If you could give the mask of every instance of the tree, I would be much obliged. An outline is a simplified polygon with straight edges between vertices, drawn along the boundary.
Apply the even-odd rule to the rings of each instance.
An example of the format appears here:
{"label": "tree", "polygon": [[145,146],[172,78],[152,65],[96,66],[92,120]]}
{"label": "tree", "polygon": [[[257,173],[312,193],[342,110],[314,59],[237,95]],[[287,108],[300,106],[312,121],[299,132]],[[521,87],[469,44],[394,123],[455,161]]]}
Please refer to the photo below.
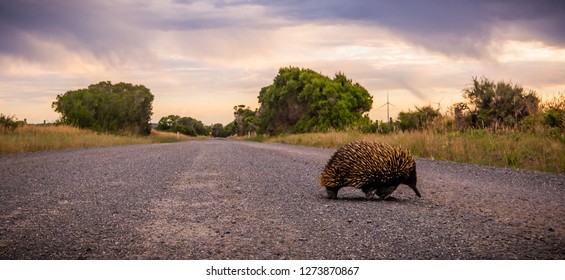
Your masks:
{"label": "tree", "polygon": [[210,129],[214,137],[221,137],[223,138],[232,135],[232,132],[228,130],[230,129],[227,124],[225,128],[222,123],[216,123],[211,126]]}
{"label": "tree", "polygon": [[229,136],[238,134],[237,131],[235,121],[233,121],[224,126],[224,129],[227,135],[226,137]]}
{"label": "tree", "polygon": [[195,119],[190,117],[181,117],[177,115],[170,115],[160,119],[157,125],[157,129],[161,131],[176,132],[191,136],[203,135],[207,135],[208,131],[201,121]]}
{"label": "tree", "polygon": [[302,69],[294,67],[286,67],[280,69],[272,84],[261,89],[258,98],[260,105],[257,122],[260,131],[272,134],[284,132],[297,132],[326,131],[330,129],[340,130],[368,123],[365,113],[372,108],[372,97],[365,88],[349,79],[342,73],[337,73],[333,79],[327,77],[308,69]]}
{"label": "tree", "polygon": [[508,83],[502,82],[496,83],[483,77],[483,78],[472,77],[473,86],[463,90],[464,96],[467,100],[465,104],[467,108],[462,105],[454,107],[460,111],[453,113],[463,116],[464,109],[468,109],[463,117],[465,121],[475,128],[490,127],[496,128],[502,126],[515,127],[521,120],[530,115],[534,114],[538,111],[540,101],[535,92],[531,91],[526,92],[522,87]]}
{"label": "tree", "polygon": [[55,111],[61,114],[60,122],[82,128],[86,128],[98,131],[123,132],[145,134],[149,134],[151,129],[149,122],[152,114],[152,103],[154,98],[149,89],[142,85],[134,85],[127,83],[120,83],[113,85],[109,82],[99,82],[101,83],[90,85],[88,88],[69,91],[62,95],[58,95],[52,106]]}
{"label": "tree", "polygon": [[434,109],[430,105],[422,107],[417,107],[415,112],[410,111],[406,112],[403,111],[399,113],[398,120],[398,126],[403,130],[420,130],[427,129],[429,124],[437,117],[441,115],[438,110]]}
{"label": "tree", "polygon": [[256,121],[256,116],[257,112],[252,110],[244,105],[238,105],[234,107],[234,118],[235,116],[234,124],[236,133],[241,136],[246,134],[249,132],[255,132],[257,128]]}
{"label": "tree", "polygon": [[453,125],[456,129],[461,130],[465,130],[472,127],[472,123],[476,123],[476,116],[473,116],[469,107],[466,102],[459,102],[454,104],[449,108],[452,113],[453,117]]}

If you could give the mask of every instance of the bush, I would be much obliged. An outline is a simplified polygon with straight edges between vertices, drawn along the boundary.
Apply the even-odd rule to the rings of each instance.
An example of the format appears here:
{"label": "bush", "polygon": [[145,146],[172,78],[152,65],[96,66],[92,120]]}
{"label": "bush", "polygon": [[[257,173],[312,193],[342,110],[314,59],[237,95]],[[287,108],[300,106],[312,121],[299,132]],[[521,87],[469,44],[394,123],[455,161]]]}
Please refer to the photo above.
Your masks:
{"label": "bush", "polygon": [[558,128],[562,130],[565,129],[565,95],[561,93],[557,94],[559,95],[553,97],[550,101],[543,105],[545,107],[544,114],[544,124],[554,128]]}
{"label": "bush", "polygon": [[126,83],[120,83],[113,85],[109,82],[101,82],[84,89],[69,91],[62,95],[57,95],[56,101],[52,105],[55,111],[61,113],[60,122],[66,124],[82,128],[86,128],[101,132],[115,132],[136,133],[148,135],[151,131],[151,127],[149,123],[152,113],[152,102],[154,98],[149,89],[142,85],[134,85]]}
{"label": "bush", "polygon": [[0,115],[0,132],[13,131],[18,127],[23,125],[24,123],[23,121],[19,121],[13,116],[8,116],[1,114]]}
{"label": "bush", "polygon": [[530,91],[526,92],[522,87],[504,82],[496,82],[483,78],[472,77],[473,86],[463,90],[464,96],[467,102],[457,104],[453,106],[454,115],[459,126],[462,128],[470,127],[475,128],[490,128],[495,129],[503,127],[515,128],[519,123],[523,119],[538,112],[540,100],[534,91]]}

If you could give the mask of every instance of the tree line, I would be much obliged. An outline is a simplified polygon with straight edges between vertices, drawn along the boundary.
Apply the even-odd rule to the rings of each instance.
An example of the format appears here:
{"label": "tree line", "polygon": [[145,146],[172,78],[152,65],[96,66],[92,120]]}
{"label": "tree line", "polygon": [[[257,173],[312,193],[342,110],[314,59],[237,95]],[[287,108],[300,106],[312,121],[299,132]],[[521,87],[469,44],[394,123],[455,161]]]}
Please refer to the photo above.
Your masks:
{"label": "tree line", "polygon": [[[187,116],[169,115],[160,119],[156,126],[158,130],[183,133],[190,136],[207,135],[222,137],[252,133],[265,134],[320,132],[331,130],[356,130],[364,132],[381,132],[423,130],[428,129],[442,119],[444,130],[524,128],[540,125],[553,129],[562,136],[565,129],[565,98],[562,94],[543,104],[535,91],[526,90],[520,86],[502,81],[496,82],[483,77],[472,77],[472,85],[462,90],[464,101],[453,105],[445,115],[430,106],[417,107],[413,110],[402,111],[395,120],[388,122],[371,121],[367,114],[372,107],[373,98],[364,87],[348,78],[344,73],[338,72],[331,78],[309,69],[292,67],[281,67],[271,83],[261,88],[258,96],[259,108],[254,110],[244,105],[233,106],[233,121],[226,125],[219,124],[205,125],[200,121]],[[72,90],[57,96],[51,107],[61,114],[59,123],[105,132],[149,134],[151,130],[152,103],[155,97],[147,87],[121,82],[115,85],[107,80],[83,89]],[[17,127],[18,123],[12,118],[0,115],[0,123],[4,132]]]}
{"label": "tree line", "polygon": [[415,111],[410,110],[400,112],[396,121],[390,124],[381,124],[383,132],[398,129],[405,131],[429,129],[440,118],[443,122],[443,130],[462,131],[472,129],[487,129],[493,131],[504,129],[512,129],[531,130],[537,126],[543,126],[553,130],[560,135],[565,131],[565,95],[559,94],[549,101],[542,104],[537,92],[530,90],[526,90],[522,87],[514,84],[502,81],[496,82],[484,77],[472,77],[472,86],[462,89],[464,101],[452,105],[446,115],[442,115],[439,110],[429,106],[415,107]]}
{"label": "tree line", "polygon": [[525,128],[540,125],[554,129],[561,135],[565,129],[565,97],[561,94],[550,101],[542,104],[537,92],[503,81],[496,82],[484,77],[472,77],[472,86],[462,89],[464,101],[453,105],[445,115],[431,106],[415,107],[415,110],[401,111],[396,119],[389,122],[371,121],[366,114],[372,107],[372,97],[359,83],[354,83],[342,73],[338,73],[331,79],[309,69],[302,69],[294,67],[286,67],[280,69],[272,84],[262,88],[258,97],[260,107],[254,111],[243,105],[234,106],[235,126],[235,133],[243,136],[248,130],[262,134],[296,133],[351,129],[366,132],[375,132],[386,133],[394,131],[408,131],[429,129],[439,120],[443,121],[443,130],[463,131],[469,129],[488,129],[492,130]]}
{"label": "tree line", "polygon": [[[345,74],[338,72],[333,79],[309,69],[293,67],[282,67],[279,71],[272,84],[261,88],[258,98],[260,105],[259,109],[253,110],[244,105],[237,105],[233,107],[234,120],[225,126],[216,124],[208,128],[214,136],[246,135],[250,132],[264,134],[293,133],[300,133],[317,131],[340,130],[352,128],[367,130],[374,126],[367,114],[372,106],[372,97],[364,87],[348,78]],[[203,124],[189,117],[170,116],[160,119],[157,129],[174,132],[178,131],[190,135],[201,135]]]}
{"label": "tree line", "polygon": [[226,137],[230,136],[234,134],[232,126],[234,125],[231,123],[225,127],[221,123],[217,123],[212,125],[205,125],[200,121],[190,117],[181,117],[177,115],[169,115],[160,119],[157,125],[156,129],[161,131],[172,132],[176,133],[177,132],[190,136],[203,136]]}

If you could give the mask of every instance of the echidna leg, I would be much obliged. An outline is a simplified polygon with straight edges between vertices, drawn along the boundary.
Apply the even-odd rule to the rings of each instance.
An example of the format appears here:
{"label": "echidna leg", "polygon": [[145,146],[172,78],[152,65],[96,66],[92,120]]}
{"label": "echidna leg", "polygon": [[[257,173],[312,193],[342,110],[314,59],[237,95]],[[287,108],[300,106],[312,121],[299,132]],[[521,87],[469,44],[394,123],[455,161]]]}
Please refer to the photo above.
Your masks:
{"label": "echidna leg", "polygon": [[366,197],[366,199],[371,199],[373,198],[375,194],[375,190],[373,188],[364,186],[364,187],[361,188],[364,193],[365,193]]}
{"label": "echidna leg", "polygon": [[397,187],[398,186],[387,186],[389,187],[379,188],[376,191],[376,193],[381,199],[389,201],[393,201],[396,200],[395,198],[391,196],[391,195]]}
{"label": "echidna leg", "polygon": [[337,194],[341,187],[326,187],[327,192],[329,200],[330,199],[337,199]]}

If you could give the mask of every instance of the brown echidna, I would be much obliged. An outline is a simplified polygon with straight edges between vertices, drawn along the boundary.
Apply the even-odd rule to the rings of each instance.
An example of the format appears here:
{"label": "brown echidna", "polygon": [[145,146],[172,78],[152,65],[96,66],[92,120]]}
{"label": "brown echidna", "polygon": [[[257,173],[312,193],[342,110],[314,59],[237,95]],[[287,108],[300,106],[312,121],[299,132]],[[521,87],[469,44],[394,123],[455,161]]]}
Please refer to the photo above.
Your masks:
{"label": "brown echidna", "polygon": [[375,193],[382,199],[394,199],[389,196],[401,184],[406,184],[415,192],[418,197],[422,197],[416,187],[417,179],[415,162],[408,150],[390,146],[388,144],[376,142],[359,141],[347,144],[338,149],[330,159],[321,175],[320,181],[320,185],[327,188],[328,198],[336,199],[338,191],[343,187],[350,187],[359,188],[366,194],[367,198],[372,198]]}

